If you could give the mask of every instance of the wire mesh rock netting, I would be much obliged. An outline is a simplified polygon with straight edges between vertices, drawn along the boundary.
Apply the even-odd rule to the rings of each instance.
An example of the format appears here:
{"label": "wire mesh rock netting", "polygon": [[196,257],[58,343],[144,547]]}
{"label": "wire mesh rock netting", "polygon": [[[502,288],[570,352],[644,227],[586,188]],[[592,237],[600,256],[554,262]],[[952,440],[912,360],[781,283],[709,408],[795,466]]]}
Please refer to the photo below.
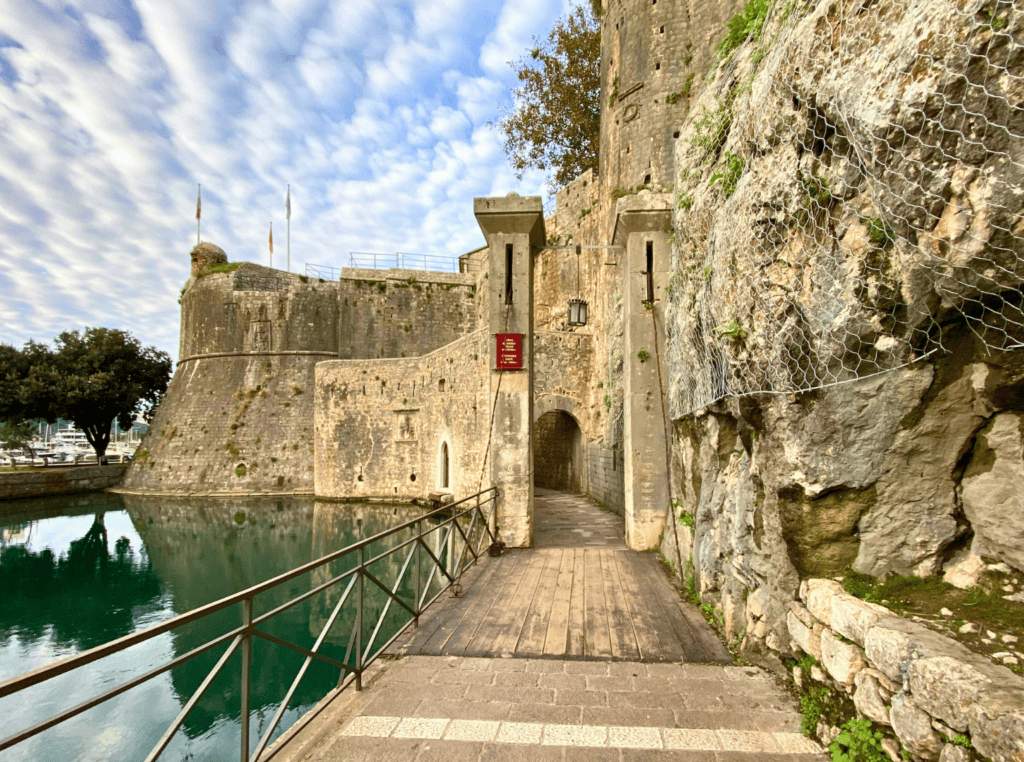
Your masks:
{"label": "wire mesh rock netting", "polygon": [[891,370],[945,351],[944,337],[953,325],[967,326],[988,353],[1024,348],[1022,236],[1024,225],[1024,11],[1007,0],[855,0],[798,4],[779,1],[769,8],[763,28],[721,61],[692,106],[676,156],[675,270],[667,292],[673,418],[693,412],[726,396],[809,391]]}

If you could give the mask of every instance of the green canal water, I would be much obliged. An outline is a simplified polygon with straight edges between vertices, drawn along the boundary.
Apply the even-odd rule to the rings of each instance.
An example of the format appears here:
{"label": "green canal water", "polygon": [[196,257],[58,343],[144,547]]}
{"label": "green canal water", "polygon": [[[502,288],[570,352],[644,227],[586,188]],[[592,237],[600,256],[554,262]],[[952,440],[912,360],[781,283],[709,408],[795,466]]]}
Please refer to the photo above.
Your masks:
{"label": "green canal water", "polygon": [[[423,514],[419,507],[323,503],[300,498],[231,500],[153,498],[101,493],[83,496],[0,503],[0,681],[145,628],[248,587]],[[113,699],[0,754],[0,762],[56,762],[143,759],[224,652],[221,645]],[[176,657],[241,624],[240,604],[0,701],[0,738],[29,726]],[[184,724],[161,760],[239,760],[240,656],[236,653]],[[305,658],[300,653],[254,637],[251,704],[252,748],[275,712]],[[267,633],[310,649],[345,588],[336,585],[283,612],[260,627]],[[275,738],[337,684],[340,670],[315,660],[290,704]],[[257,596],[253,612],[258,616],[351,567],[355,559],[347,557]],[[349,603],[320,650],[341,662],[355,621],[355,603]],[[364,639],[369,638],[386,596],[366,587]],[[384,584],[392,583],[406,554],[401,550],[371,569]],[[394,605],[377,642],[385,641],[408,618]],[[415,575],[410,573],[405,592],[411,597]],[[420,585],[429,575],[424,553]],[[387,540],[391,547],[412,535]]]}

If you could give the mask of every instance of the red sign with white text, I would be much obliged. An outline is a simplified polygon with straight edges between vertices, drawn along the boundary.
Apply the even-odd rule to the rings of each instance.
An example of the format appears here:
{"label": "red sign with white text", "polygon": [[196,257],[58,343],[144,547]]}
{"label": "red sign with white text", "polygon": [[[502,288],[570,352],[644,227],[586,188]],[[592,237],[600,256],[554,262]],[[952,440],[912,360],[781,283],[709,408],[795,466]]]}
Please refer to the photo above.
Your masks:
{"label": "red sign with white text", "polygon": [[503,370],[519,370],[523,368],[522,351],[522,334],[496,334],[496,369]]}

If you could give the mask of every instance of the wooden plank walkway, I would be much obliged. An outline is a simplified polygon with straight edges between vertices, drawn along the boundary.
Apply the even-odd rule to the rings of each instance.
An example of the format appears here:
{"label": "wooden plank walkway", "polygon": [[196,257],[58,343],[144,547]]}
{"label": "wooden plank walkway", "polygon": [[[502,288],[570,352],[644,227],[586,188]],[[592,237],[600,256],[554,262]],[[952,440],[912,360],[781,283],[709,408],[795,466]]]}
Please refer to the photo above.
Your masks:
{"label": "wooden plank walkway", "polygon": [[[498,558],[487,558],[464,575],[462,597],[441,599],[421,618],[419,628],[411,628],[389,648],[391,654],[449,655],[483,657],[529,657],[650,662],[732,663],[729,654],[696,609],[682,600],[669,582],[656,554],[627,551],[620,539],[606,533],[590,534],[592,547],[571,547],[575,539],[560,525],[561,542],[553,543],[551,536],[540,536],[537,548],[508,550]],[[562,510],[580,514],[589,512],[596,523],[609,520],[594,513],[604,511],[583,496],[557,496]],[[543,498],[537,498],[537,535],[542,535],[544,503]]]}

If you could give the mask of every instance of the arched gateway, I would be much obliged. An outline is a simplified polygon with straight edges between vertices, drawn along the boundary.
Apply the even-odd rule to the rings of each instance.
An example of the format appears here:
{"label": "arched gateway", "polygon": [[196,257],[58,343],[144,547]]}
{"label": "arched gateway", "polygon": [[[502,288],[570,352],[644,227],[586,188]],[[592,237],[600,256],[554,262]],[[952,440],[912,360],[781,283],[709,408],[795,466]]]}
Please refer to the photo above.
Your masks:
{"label": "arched gateway", "polygon": [[534,487],[572,493],[583,493],[587,491],[587,472],[585,442],[581,422],[577,417],[582,407],[573,399],[560,395],[544,395],[535,401],[534,412],[533,451]]}

